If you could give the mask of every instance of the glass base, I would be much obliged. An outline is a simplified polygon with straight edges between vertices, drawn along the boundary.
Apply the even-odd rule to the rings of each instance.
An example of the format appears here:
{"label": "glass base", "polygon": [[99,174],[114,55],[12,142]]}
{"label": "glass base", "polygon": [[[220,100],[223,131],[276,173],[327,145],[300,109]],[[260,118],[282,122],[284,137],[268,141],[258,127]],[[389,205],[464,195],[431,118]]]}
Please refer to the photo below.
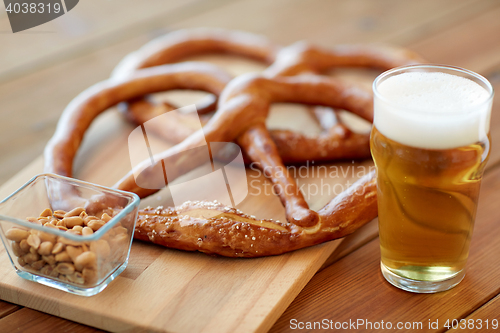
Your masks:
{"label": "glass base", "polygon": [[465,268],[452,277],[444,280],[438,281],[427,281],[415,280],[399,276],[391,271],[381,262],[381,270],[383,275],[386,280],[394,286],[403,290],[416,293],[435,293],[448,290],[452,288],[462,281],[465,275]]}
{"label": "glass base", "polygon": [[118,267],[104,280],[99,284],[92,287],[88,287],[80,286],[73,284],[67,283],[46,277],[42,276],[36,275],[27,271],[17,270],[17,274],[21,277],[27,280],[32,281],[57,289],[81,296],[91,296],[95,295],[99,293],[107,287],[109,283],[115,279],[118,275],[126,269],[128,262],[128,260]]}

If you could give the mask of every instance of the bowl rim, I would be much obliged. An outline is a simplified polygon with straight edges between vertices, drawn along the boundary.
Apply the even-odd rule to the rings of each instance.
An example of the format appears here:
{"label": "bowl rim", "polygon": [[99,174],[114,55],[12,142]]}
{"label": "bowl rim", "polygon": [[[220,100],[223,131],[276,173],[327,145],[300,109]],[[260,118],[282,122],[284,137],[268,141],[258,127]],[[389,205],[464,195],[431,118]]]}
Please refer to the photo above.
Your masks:
{"label": "bowl rim", "polygon": [[[0,214],[0,219],[9,222],[31,229],[63,237],[72,241],[81,242],[95,241],[100,239],[105,234],[123,218],[139,206],[140,200],[139,196],[137,194],[116,189],[100,185],[77,179],[50,173],[40,173],[33,177],[28,181],[4,199],[0,201],[1,205],[23,190],[39,178],[51,178],[66,182],[67,183],[74,184],[88,188],[97,188],[105,192],[109,192],[130,198],[133,200],[126,206],[115,216],[101,227],[98,231],[90,235],[85,236],[81,235],[77,235],[58,229],[45,227],[42,225],[32,223],[26,220],[22,220],[11,216]],[[135,228],[136,219],[135,217],[134,222],[134,230]]]}

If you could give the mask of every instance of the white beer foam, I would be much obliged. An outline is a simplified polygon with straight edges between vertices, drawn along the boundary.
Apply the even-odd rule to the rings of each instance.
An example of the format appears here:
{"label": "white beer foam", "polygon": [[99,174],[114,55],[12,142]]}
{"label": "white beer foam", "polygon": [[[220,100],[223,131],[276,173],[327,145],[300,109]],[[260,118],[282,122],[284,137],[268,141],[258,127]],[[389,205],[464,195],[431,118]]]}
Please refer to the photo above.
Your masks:
{"label": "white beer foam", "polygon": [[476,83],[469,79],[441,72],[407,72],[390,77],[380,83],[377,88],[378,94],[375,99],[374,106],[374,124],[381,133],[392,140],[414,147],[430,149],[446,149],[464,146],[486,139],[489,130],[489,126],[492,100],[488,91]]}

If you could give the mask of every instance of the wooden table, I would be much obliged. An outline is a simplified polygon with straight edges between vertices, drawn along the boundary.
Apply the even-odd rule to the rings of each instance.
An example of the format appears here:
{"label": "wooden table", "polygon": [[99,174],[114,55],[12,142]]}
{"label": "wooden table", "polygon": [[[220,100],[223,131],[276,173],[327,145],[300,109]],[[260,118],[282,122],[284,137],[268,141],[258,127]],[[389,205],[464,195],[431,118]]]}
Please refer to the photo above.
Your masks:
{"label": "wooden table", "polygon": [[[109,76],[112,69],[123,56],[156,36],[177,28],[208,26],[245,30],[265,35],[275,42],[285,45],[303,39],[326,46],[342,43],[381,42],[408,47],[433,62],[461,66],[483,74],[500,90],[500,3],[496,0],[433,0],[407,1],[391,0],[311,1],[289,0],[140,1],[128,0],[106,2],[83,0],[69,13],[49,23],[22,33],[12,34],[3,7],[0,13],[0,164],[0,185],[42,153],[44,145],[53,132],[58,118],[65,105],[83,89]],[[343,242],[272,327],[270,332],[283,332],[318,322],[355,331],[373,330],[380,331],[390,323],[392,327],[404,330],[444,331],[446,321],[465,319],[477,329],[480,324],[491,327],[493,319],[500,320],[500,215],[498,208],[500,197],[500,100],[497,96],[494,106],[491,129],[493,148],[484,178],[466,277],[460,285],[449,291],[431,295],[417,295],[397,290],[384,281],[379,269],[379,245],[374,221]],[[91,332],[95,329],[0,300],[0,332],[22,331],[37,332]]]}

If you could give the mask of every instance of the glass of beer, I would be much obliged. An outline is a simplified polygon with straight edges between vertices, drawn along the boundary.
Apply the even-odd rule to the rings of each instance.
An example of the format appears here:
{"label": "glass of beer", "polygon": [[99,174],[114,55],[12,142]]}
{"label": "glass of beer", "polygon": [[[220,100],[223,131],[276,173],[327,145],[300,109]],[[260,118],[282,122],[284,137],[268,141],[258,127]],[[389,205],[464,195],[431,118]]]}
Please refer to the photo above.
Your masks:
{"label": "glass of beer", "polygon": [[381,269],[385,279],[398,288],[417,293],[432,293],[450,289],[463,279],[476,212],[481,180],[490,149],[489,123],[494,92],[492,86],[484,77],[465,69],[438,65],[413,65],[394,69],[381,74],[374,82],[374,124],[371,136],[371,151],[377,170],[379,229],[381,252]]}

